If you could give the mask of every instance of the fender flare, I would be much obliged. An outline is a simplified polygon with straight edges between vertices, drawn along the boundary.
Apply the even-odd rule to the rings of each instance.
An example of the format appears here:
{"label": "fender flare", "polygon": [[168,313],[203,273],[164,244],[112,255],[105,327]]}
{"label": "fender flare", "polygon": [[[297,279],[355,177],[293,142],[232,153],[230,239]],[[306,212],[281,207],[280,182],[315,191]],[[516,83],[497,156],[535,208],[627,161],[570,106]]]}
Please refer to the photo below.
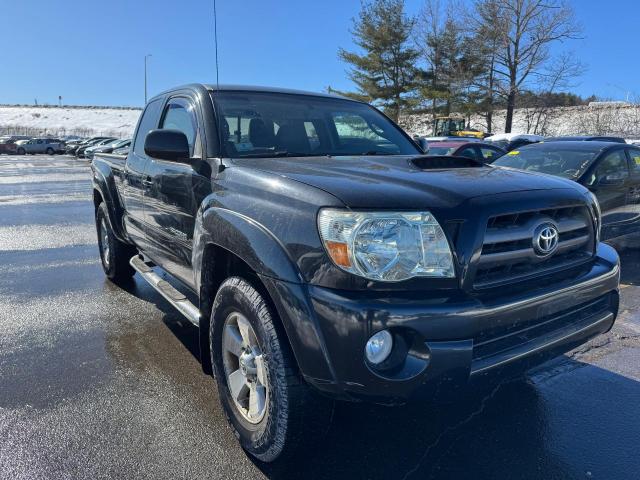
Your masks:
{"label": "fender flare", "polygon": [[96,191],[101,197],[106,205],[111,226],[117,239],[125,243],[129,243],[121,220],[124,214],[124,210],[117,195],[111,194],[116,188],[112,173],[107,176],[98,168],[94,164],[93,173],[93,186],[94,196]]}
{"label": "fender flare", "polygon": [[[193,264],[196,292],[202,292],[203,267],[204,253],[208,244],[223,248],[244,261],[260,278],[278,313],[286,336],[300,370],[307,380],[319,384],[320,388],[327,389],[336,384],[335,374],[323,348],[324,340],[314,320],[310,305],[306,298],[304,277],[282,243],[267,228],[245,215],[220,207],[211,207],[202,213],[198,214],[194,233]],[[207,373],[212,373],[205,359],[209,357],[209,318],[201,315],[199,332],[200,354],[203,370]],[[296,309],[282,301],[283,295],[287,298],[296,297]]]}
{"label": "fender flare", "polygon": [[256,274],[294,283],[303,283],[303,278],[295,263],[288,253],[285,246],[266,228],[254,220],[242,214],[220,207],[210,207],[206,210],[198,212],[195,225],[193,250],[194,254],[193,263],[196,291],[200,291],[202,278],[202,270],[203,254],[206,246],[210,244],[224,248],[247,263]]}

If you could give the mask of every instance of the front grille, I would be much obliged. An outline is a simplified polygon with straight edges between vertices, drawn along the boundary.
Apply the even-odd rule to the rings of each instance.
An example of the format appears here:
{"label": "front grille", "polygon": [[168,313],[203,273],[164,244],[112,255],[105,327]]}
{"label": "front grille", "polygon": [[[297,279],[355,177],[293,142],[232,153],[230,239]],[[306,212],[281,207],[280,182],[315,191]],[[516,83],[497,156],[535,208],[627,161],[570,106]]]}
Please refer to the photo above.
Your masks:
{"label": "front grille", "polygon": [[[484,289],[527,280],[534,277],[549,275],[580,265],[592,258],[594,253],[593,223],[588,208],[584,206],[572,207],[524,212],[491,217],[488,221],[481,254],[478,260],[473,283],[475,289]],[[534,249],[533,238],[536,228],[544,223],[553,223],[559,232],[559,240],[556,252],[547,257],[540,257]]]}
{"label": "front grille", "polygon": [[474,340],[474,344],[472,357],[474,361],[486,359],[517,347],[537,338],[552,336],[556,332],[584,322],[601,313],[611,309],[611,294],[607,294],[601,297],[553,314],[532,319],[526,322],[522,322],[505,327],[482,331]]}

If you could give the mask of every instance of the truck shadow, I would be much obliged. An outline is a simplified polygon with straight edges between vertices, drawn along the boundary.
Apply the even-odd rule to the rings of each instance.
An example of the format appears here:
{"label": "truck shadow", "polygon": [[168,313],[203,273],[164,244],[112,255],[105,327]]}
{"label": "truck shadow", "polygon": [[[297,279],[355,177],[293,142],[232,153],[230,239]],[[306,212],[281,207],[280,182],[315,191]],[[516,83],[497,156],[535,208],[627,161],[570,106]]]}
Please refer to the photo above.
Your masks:
{"label": "truck shadow", "polygon": [[619,252],[621,263],[621,284],[640,286],[640,248],[626,248],[619,250]]}
{"label": "truck shadow", "polygon": [[632,478],[640,469],[640,459],[633,451],[640,437],[640,383],[600,368],[561,358],[561,368],[553,365],[542,369],[539,378],[505,384],[492,391],[445,406],[413,405],[393,409],[357,404],[338,404],[328,436],[310,453],[287,465],[256,465],[271,479],[297,478],[438,479],[477,479],[604,478],[613,479]]}
{"label": "truck shadow", "polygon": [[621,270],[621,283],[629,285],[640,285],[640,234],[624,237],[608,242],[614,247],[620,256]]}

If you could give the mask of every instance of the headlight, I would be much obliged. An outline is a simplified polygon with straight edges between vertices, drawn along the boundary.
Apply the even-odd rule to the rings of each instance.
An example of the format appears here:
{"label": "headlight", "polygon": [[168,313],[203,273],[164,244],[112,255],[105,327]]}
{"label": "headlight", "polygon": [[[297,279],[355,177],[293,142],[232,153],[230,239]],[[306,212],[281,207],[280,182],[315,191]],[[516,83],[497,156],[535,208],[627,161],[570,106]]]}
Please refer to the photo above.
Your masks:
{"label": "headlight", "polygon": [[415,277],[442,277],[451,278],[455,276],[451,251],[444,232],[433,216],[428,212],[355,212],[331,209],[321,209],[318,218],[319,232],[328,255],[337,266],[346,271],[373,280],[392,282],[404,280]]}

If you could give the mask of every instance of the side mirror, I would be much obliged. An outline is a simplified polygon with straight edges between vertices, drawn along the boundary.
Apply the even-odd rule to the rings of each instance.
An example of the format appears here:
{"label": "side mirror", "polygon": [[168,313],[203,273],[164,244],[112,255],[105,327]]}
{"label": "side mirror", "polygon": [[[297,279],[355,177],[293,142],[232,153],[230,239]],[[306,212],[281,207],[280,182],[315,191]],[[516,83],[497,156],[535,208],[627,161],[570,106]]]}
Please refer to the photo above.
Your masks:
{"label": "side mirror", "polygon": [[597,184],[604,186],[618,186],[623,184],[625,179],[625,175],[618,173],[611,173],[599,178]]}
{"label": "side mirror", "polygon": [[190,156],[190,150],[187,138],[185,134],[179,130],[163,129],[149,131],[145,139],[144,150],[148,156],[153,158],[171,161],[181,161],[185,162],[189,160]]}
{"label": "side mirror", "polygon": [[428,143],[426,139],[422,137],[415,137],[414,139],[418,146],[419,146],[423,153],[428,153],[429,147]]}

